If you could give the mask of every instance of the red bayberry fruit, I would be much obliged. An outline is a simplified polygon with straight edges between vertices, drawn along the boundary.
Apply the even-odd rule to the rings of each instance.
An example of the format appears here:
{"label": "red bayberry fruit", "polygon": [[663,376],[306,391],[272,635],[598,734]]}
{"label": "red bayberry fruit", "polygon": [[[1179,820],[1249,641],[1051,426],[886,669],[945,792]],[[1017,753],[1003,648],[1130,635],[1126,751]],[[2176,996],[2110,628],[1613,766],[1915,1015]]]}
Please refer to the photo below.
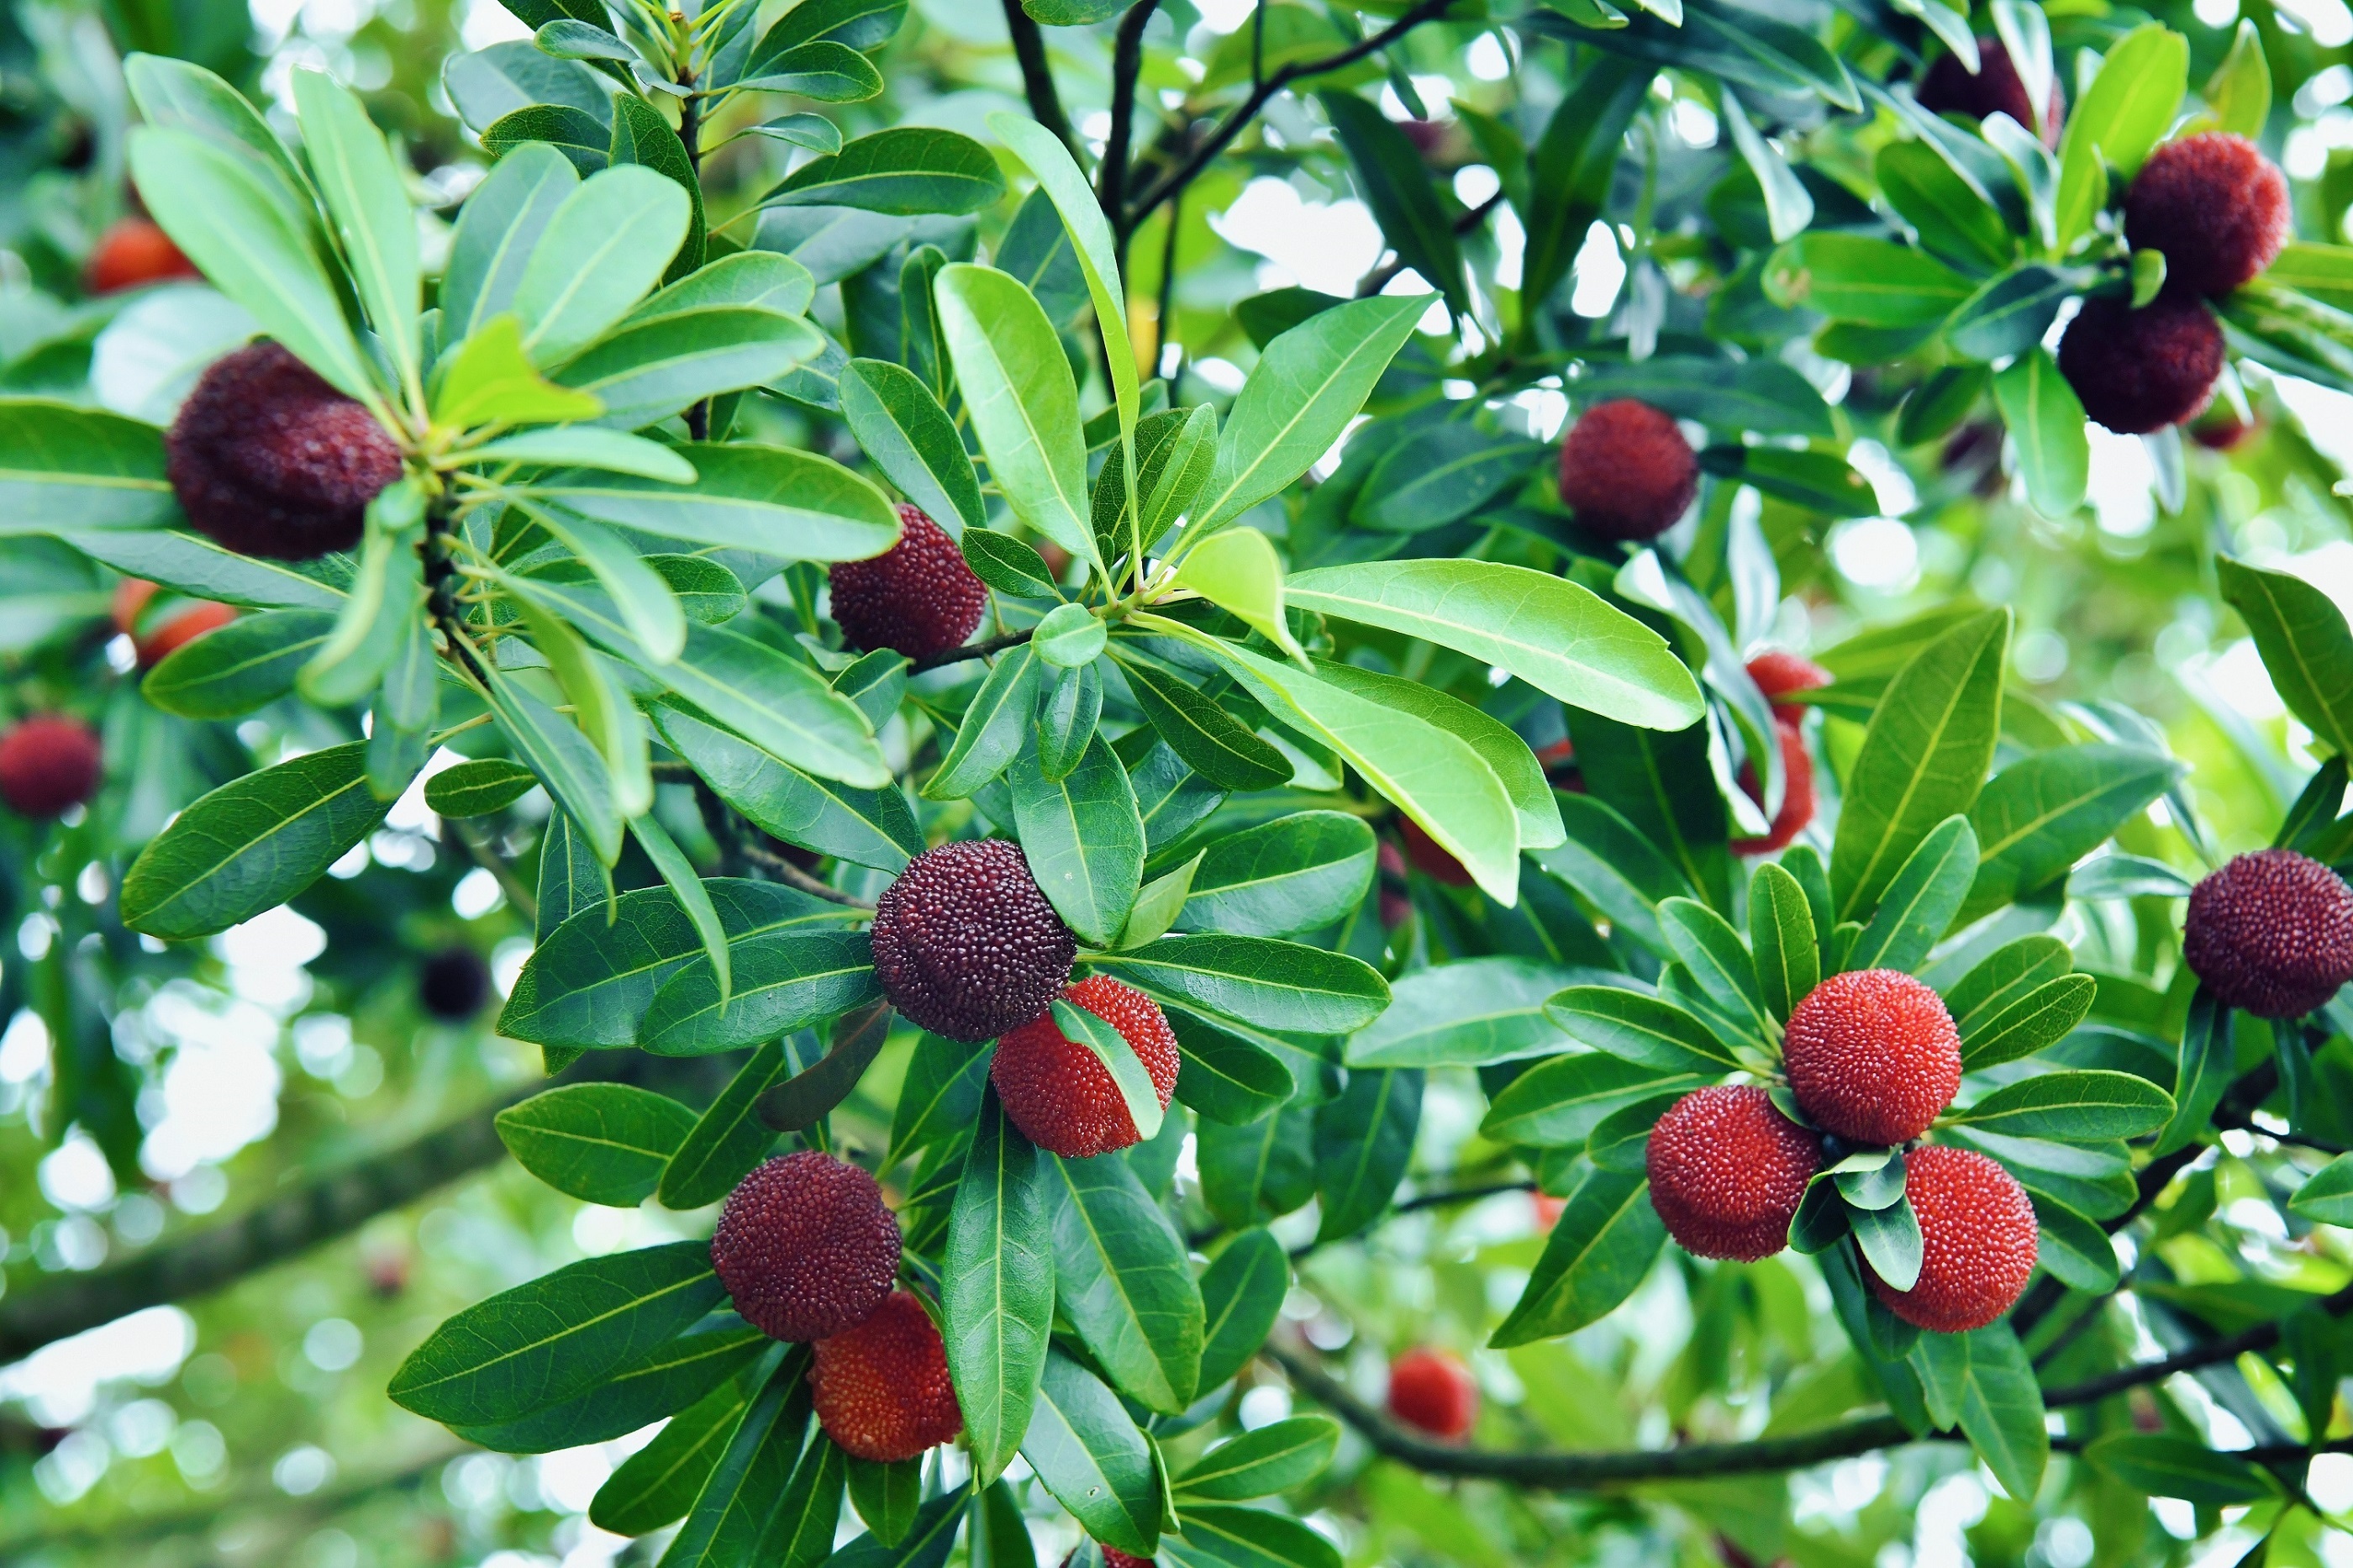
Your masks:
{"label": "red bayberry fruit", "polygon": [[1957,1092],[1961,1069],[1957,1032],[1941,996],[1920,981],[1894,970],[1875,969],[1836,974],[1823,981],[1791,1010],[1784,1040],[1785,1066],[1793,1093],[1806,1114],[1823,1130],[1852,1142],[1873,1145],[1897,1145],[1922,1134]]}
{"label": "red bayberry fruit", "polygon": [[[1007,1114],[1030,1142],[1064,1158],[1086,1158],[1133,1145],[1140,1135],[1114,1079],[1092,1048],[1064,1037],[1050,1007],[1032,1020],[1001,1035],[989,1071]],[[1071,1004],[1112,1024],[1145,1066],[1165,1111],[1180,1069],[1177,1042],[1159,1007],[1145,994],[1108,976],[1092,976],[1063,988],[1061,995]]]}
{"label": "red bayberry fruit", "polygon": [[1445,885],[1461,887],[1472,886],[1473,878],[1453,855],[1440,845],[1414,820],[1401,816],[1399,822],[1406,857],[1415,868]]}
{"label": "red bayberry fruit", "polygon": [[200,273],[158,225],[146,218],[134,216],[120,219],[103,233],[88,263],[86,275],[89,289],[95,294],[104,294],[155,281],[201,277]]}
{"label": "red bayberry fruit", "polygon": [[913,1293],[902,1289],[890,1292],[872,1314],[853,1328],[815,1342],[811,1383],[816,1415],[828,1436],[852,1457],[878,1463],[906,1461],[954,1438],[963,1430],[963,1418],[948,1372],[942,1336],[923,1304]]}
{"label": "red bayberry fruit", "polygon": [[1669,1232],[1687,1251],[1704,1258],[1756,1261],[1783,1249],[1789,1226],[1821,1160],[1818,1137],[1782,1115],[1763,1088],[1746,1085],[1706,1087],[1683,1096],[1655,1123],[1645,1152],[1651,1203]]}
{"label": "red bayberry fruit", "polygon": [[119,632],[132,638],[138,668],[145,669],[201,636],[236,619],[239,612],[227,605],[165,595],[166,603],[150,615],[150,607],[158,595],[158,585],[145,579],[126,578],[117,584],[111,613]]}
{"label": "red bayberry fruit", "polygon": [[[1810,823],[1817,810],[1811,763],[1800,731],[1793,722],[1776,718],[1775,725],[1785,776],[1784,799],[1765,837],[1733,840],[1731,847],[1737,855],[1773,854],[1788,846]],[[1744,792],[1762,807],[1763,793],[1753,761],[1744,763],[1738,781]]]}
{"label": "red bayberry fruit", "polygon": [[879,900],[871,931],[873,959],[881,984],[892,1005],[925,1030],[966,1043],[987,1040],[1039,1016],[1067,981],[1076,950],[1075,941],[1038,887],[1021,848],[1008,840],[951,841],[917,855]]}
{"label": "red bayberry fruit", "polygon": [[1569,430],[1560,450],[1559,488],[1562,501],[1574,510],[1579,526],[1620,542],[1649,540],[1673,525],[1689,507],[1697,491],[1697,458],[1672,417],[1658,408],[1630,398],[1602,402],[1587,410]]}
{"label": "red bayberry fruit", "polygon": [[2189,896],[2185,921],[2184,961],[2223,1003],[2266,1018],[2295,1017],[2324,1005],[2353,975],[2353,891],[2331,868],[2294,850],[2273,848],[2240,855],[2200,882]]}
{"label": "red bayberry fruit", "polygon": [[2060,368],[2091,417],[2117,434],[2146,434],[2188,420],[2207,407],[2224,363],[2225,342],[2221,326],[2202,301],[2168,291],[2137,311],[2122,297],[2091,297],[2066,328],[2059,351]]}
{"label": "red bayberry fruit", "polygon": [[864,651],[890,648],[915,659],[959,647],[973,635],[986,608],[987,589],[965,562],[956,542],[919,508],[902,502],[897,509],[902,527],[900,542],[883,554],[866,560],[837,562],[829,569],[833,616],[850,645]]}
{"label": "red bayberry fruit", "polygon": [[1097,1542],[1097,1547],[1103,1560],[1106,1568],[1153,1568],[1155,1559],[1150,1556],[1139,1556]]}
{"label": "red bayberry fruit", "polygon": [[428,1015],[447,1022],[462,1023],[478,1014],[491,996],[492,975],[480,954],[469,946],[454,945],[429,955],[420,969],[418,999]]}
{"label": "red bayberry fruit", "polygon": [[1874,1275],[1869,1277],[1873,1290],[1899,1319],[1926,1330],[1954,1334],[1981,1328],[2000,1318],[2021,1295],[2036,1263],[2039,1230],[2030,1199],[2016,1180],[1996,1162],[1973,1151],[1927,1144],[1905,1155],[1905,1193],[1921,1228],[1924,1262],[1913,1289],[1897,1292]]}
{"label": "red bayberry fruit", "polygon": [[1531,1194],[1535,1221],[1538,1228],[1548,1232],[1556,1224],[1567,1206],[1567,1199],[1538,1192]]}
{"label": "red bayberry fruit", "polygon": [[26,817],[52,818],[86,801],[95,793],[102,773],[102,752],[98,735],[79,720],[64,714],[26,717],[0,737],[0,798],[13,810]]}
{"label": "red bayberry fruit", "polygon": [[250,555],[298,561],[348,548],[359,541],[368,502],[403,473],[400,451],[364,405],[338,392],[281,345],[265,339],[227,354],[207,368],[167,433],[168,474],[182,508],[194,526],[227,549]]}
{"label": "red bayberry fruit", "polygon": [[1833,681],[1830,672],[1800,655],[1773,648],[1757,655],[1746,662],[1746,670],[1769,701],[1775,717],[1792,724],[1801,724],[1809,705],[1772,700],[1790,694],[1826,687]]}
{"label": "red bayberry fruit", "polygon": [[2210,296],[2225,295],[2263,272],[2279,254],[2292,232],[2289,191],[2283,173],[2246,137],[2217,131],[2186,137],[2157,147],[2133,180],[2125,200],[2125,233],[2134,249],[2155,249],[2166,256],[2166,289]]}
{"label": "red bayberry fruit", "polygon": [[768,1160],[740,1183],[726,1200],[711,1245],[713,1266],[729,1290],[738,1313],[773,1338],[794,1342],[818,1341],[851,1329],[871,1316],[892,1293],[902,1253],[901,1231],[871,1173],[813,1150]]}
{"label": "red bayberry fruit", "polygon": [[1388,1411],[1397,1420],[1443,1440],[1456,1441],[1467,1436],[1474,1425],[1479,1406],[1479,1390],[1470,1371],[1460,1359],[1446,1351],[1417,1346],[1398,1356],[1390,1366],[1388,1402]]}
{"label": "red bayberry fruit", "polygon": [[[1916,96],[1921,106],[1935,113],[1954,112],[1977,121],[1998,112],[2006,114],[2029,132],[2035,130],[2031,97],[2013,60],[1998,37],[1978,37],[1980,68],[1972,74],[1958,56],[1947,53],[1938,58],[1921,80]],[[2042,137],[2048,145],[2056,147],[2064,108],[2062,89],[2053,75]]]}

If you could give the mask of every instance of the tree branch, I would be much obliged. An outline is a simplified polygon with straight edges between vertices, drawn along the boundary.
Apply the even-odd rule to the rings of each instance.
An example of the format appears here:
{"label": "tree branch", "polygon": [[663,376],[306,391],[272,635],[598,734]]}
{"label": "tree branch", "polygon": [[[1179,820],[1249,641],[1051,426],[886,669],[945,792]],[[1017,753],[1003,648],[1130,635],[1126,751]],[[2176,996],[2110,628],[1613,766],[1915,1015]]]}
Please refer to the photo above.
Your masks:
{"label": "tree branch", "polygon": [[1032,118],[1060,139],[1083,165],[1084,152],[1062,107],[1050,70],[1043,37],[1038,24],[1023,9],[1019,0],[1001,0],[1013,48],[1023,79],[1026,98]]}
{"label": "tree branch", "polygon": [[739,846],[744,857],[797,889],[835,903],[861,910],[871,910],[874,906],[868,901],[834,888],[799,867],[785,857],[756,844],[744,843]]}
{"label": "tree branch", "polygon": [[909,674],[920,673],[957,662],[984,658],[1004,651],[1029,641],[1033,634],[1032,628],[1027,628],[975,643],[970,643],[913,660],[909,667]]}
{"label": "tree branch", "polygon": [[[1272,97],[1293,81],[1338,69],[1383,49],[1422,23],[1439,17],[1454,0],[1422,0],[1391,25],[1350,47],[1314,60],[1295,61],[1280,68],[1256,85],[1242,103],[1221,121],[1182,163],[1146,189],[1116,228],[1122,233],[1131,233],[1156,208],[1194,179],[1257,115]],[[1008,11],[1015,8],[1015,0],[1007,0]]]}
{"label": "tree branch", "polygon": [[[1372,269],[1358,282],[1355,298],[1367,298],[1378,294],[1390,279],[1406,268],[1402,258],[1392,255],[1389,259]],[[1459,216],[1452,224],[1452,231],[1458,237],[1474,232],[1504,198],[1500,189],[1483,201]]]}
{"label": "tree branch", "polygon": [[1098,174],[1098,203],[1117,237],[1124,233],[1121,221],[1131,149],[1135,95],[1143,61],[1143,36],[1159,4],[1159,0],[1136,0],[1123,18],[1115,34],[1110,107],[1111,122]]}

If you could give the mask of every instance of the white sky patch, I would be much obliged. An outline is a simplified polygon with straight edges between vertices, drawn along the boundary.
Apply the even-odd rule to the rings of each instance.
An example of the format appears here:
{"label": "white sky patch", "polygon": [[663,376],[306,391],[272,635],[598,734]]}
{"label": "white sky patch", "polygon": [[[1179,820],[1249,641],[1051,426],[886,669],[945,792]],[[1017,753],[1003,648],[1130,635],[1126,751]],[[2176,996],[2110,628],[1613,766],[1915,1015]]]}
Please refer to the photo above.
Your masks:
{"label": "white sky patch", "polygon": [[175,1181],[204,1163],[222,1161],[274,1130],[282,1074],[271,1050],[279,1032],[279,1019],[250,1001],[224,999],[176,984],[166,986],[148,1006],[147,1025],[158,1036],[177,1045],[160,1088],[164,1114],[148,1133],[141,1154],[142,1166],[159,1180]]}
{"label": "white sky patch", "polygon": [[1488,81],[1503,80],[1512,73],[1510,56],[1494,32],[1482,33],[1471,44],[1465,57],[1467,68],[1474,79]]}
{"label": "white sky patch", "polygon": [[0,1400],[23,1401],[35,1420],[51,1426],[74,1426],[91,1414],[100,1384],[116,1381],[133,1381],[152,1386],[171,1379],[195,1346],[194,1321],[179,1308],[167,1306],[144,1310],[95,1329],[47,1345],[18,1363],[0,1369]]}
{"label": "white sky patch", "polygon": [[1895,518],[1873,517],[1842,523],[1833,530],[1829,542],[1832,559],[1840,573],[1859,586],[1890,592],[1903,591],[1918,579],[1918,546],[1912,530]]}
{"label": "white sky patch", "polygon": [[1572,264],[1573,288],[1571,308],[1577,315],[1597,320],[1609,314],[1624,282],[1628,271],[1616,237],[1606,225],[1597,221],[1590,228]]}
{"label": "white sky patch", "polygon": [[1376,223],[1363,203],[1351,198],[1330,204],[1307,203],[1289,184],[1271,177],[1252,180],[1225,213],[1210,217],[1211,226],[1230,244],[1265,257],[1298,285],[1343,297],[1353,295],[1357,281],[1377,262],[1386,247]]}
{"label": "white sky patch", "polygon": [[2102,531],[2118,538],[2138,538],[2153,528],[2157,514],[2155,466],[2140,437],[2117,435],[2095,424],[2087,424],[2090,449],[2087,491]]}

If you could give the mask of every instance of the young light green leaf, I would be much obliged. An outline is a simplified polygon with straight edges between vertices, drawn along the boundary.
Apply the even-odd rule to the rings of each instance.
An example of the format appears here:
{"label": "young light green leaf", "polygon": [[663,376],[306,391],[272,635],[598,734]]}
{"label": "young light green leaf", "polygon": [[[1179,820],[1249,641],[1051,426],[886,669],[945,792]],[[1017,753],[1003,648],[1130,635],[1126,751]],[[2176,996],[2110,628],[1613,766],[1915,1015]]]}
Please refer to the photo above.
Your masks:
{"label": "young light green leaf", "polygon": [[1184,909],[1206,850],[1141,887],[1116,945],[1125,949],[1139,947],[1157,940],[1173,927]]}
{"label": "young light green leaf", "polygon": [[417,221],[390,151],[355,95],[320,71],[297,68],[291,85],[311,168],[360,300],[412,404],[422,404],[420,342],[417,328],[420,280]]}
{"label": "young light green leaf", "polygon": [[952,360],[993,479],[1021,522],[1070,552],[1101,564],[1089,516],[1085,444],[1079,422],[1076,387],[1050,323],[1032,295],[1010,276],[988,268],[956,263],[942,269],[934,284],[934,297]]}
{"label": "young light green leaf", "polygon": [[2153,21],[2130,31],[2110,47],[2089,89],[2071,107],[2060,154],[2061,173],[2055,205],[2057,246],[2063,251],[2089,229],[2106,195],[2105,168],[2112,167],[2129,180],[2168,128],[2186,89],[2189,57],[2187,39]]}

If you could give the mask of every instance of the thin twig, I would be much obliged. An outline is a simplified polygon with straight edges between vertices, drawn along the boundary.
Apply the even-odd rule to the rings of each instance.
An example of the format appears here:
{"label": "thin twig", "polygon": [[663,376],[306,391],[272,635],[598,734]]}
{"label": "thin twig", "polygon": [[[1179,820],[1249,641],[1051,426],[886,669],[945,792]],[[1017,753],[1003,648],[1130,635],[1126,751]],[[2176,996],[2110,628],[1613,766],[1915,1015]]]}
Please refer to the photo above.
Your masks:
{"label": "thin twig", "polygon": [[984,658],[1004,651],[1029,641],[1033,634],[1033,629],[1027,628],[975,643],[967,644],[913,660],[909,667],[909,674],[916,674],[957,662]]}
{"label": "thin twig", "polygon": [[1098,201],[1106,219],[1118,234],[1129,166],[1135,96],[1143,61],[1143,36],[1159,4],[1159,0],[1137,0],[1122,19],[1115,36],[1110,107],[1111,121],[1098,177]]}
{"label": "thin twig", "polygon": [[1174,315],[1177,247],[1182,214],[1182,192],[1170,202],[1166,233],[1164,239],[1156,306],[1154,371],[1168,374],[1168,401],[1171,407],[1179,405],[1178,391],[1183,373],[1181,349],[1178,363],[1163,373],[1163,367],[1168,365],[1166,353]]}
{"label": "thin twig", "polygon": [[510,903],[535,926],[537,920],[537,903],[533,890],[526,887],[506,859],[480,839],[470,825],[451,820],[448,825],[470,858],[496,879]]}
{"label": "thin twig", "polygon": [[1083,160],[1084,152],[1061,104],[1050,73],[1043,37],[1037,22],[1027,14],[1018,0],[1002,0],[1008,32],[1023,80],[1026,99],[1033,118],[1060,140],[1075,158]]}
{"label": "thin twig", "polygon": [[843,906],[870,910],[875,907],[872,903],[836,889],[796,865],[789,858],[758,845],[746,843],[738,847],[744,857],[797,889]]}
{"label": "thin twig", "polygon": [[[1368,298],[1379,293],[1388,281],[1404,269],[1406,265],[1402,258],[1394,255],[1365,275],[1356,289],[1356,298]],[[1483,201],[1467,210],[1453,222],[1452,231],[1458,237],[1474,232],[1504,198],[1500,189]]]}

